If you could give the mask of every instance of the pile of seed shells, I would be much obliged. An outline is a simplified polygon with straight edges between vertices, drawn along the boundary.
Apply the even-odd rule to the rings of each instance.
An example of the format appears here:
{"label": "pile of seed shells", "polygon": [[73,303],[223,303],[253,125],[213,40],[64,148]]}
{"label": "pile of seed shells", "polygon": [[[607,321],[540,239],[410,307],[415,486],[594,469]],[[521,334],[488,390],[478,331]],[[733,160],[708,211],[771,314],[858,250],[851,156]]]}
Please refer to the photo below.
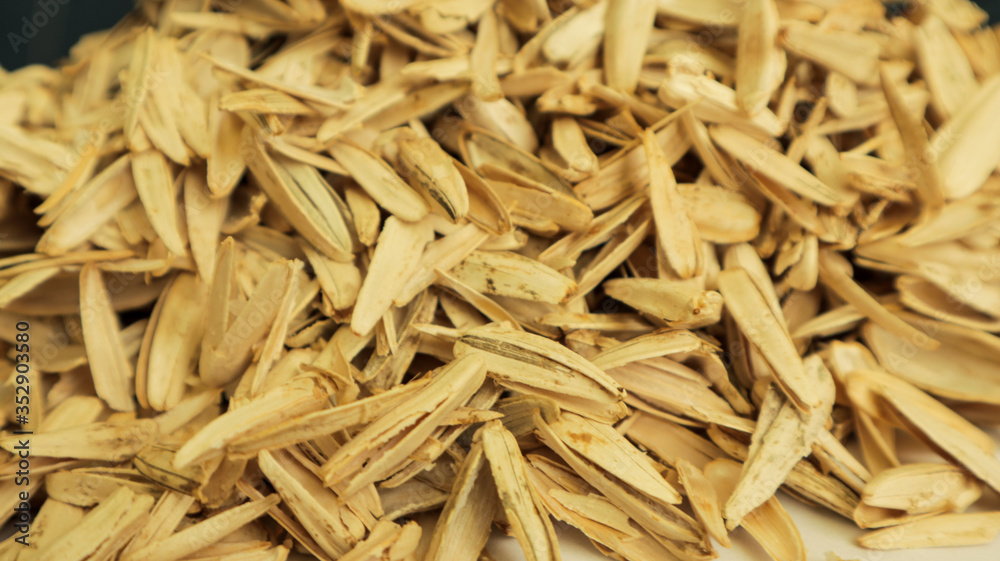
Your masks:
{"label": "pile of seed shells", "polygon": [[[556,525],[575,526],[605,555],[622,561],[710,561],[741,527],[776,561],[805,561],[808,549],[783,504],[795,499],[857,523],[863,548],[888,549],[989,543],[1000,530],[1000,460],[986,426],[1000,424],[1000,60],[1000,40],[982,10],[965,0],[934,0],[886,5],[870,0],[146,0],[113,29],[85,36],[57,68],[32,66],[0,74],[0,448],[0,516],[15,532],[0,545],[0,559],[22,561],[281,561],[299,555],[326,561],[473,561],[492,558],[484,547],[492,531],[513,535],[529,561],[559,561]],[[896,439],[916,442],[926,461],[901,460]]]}

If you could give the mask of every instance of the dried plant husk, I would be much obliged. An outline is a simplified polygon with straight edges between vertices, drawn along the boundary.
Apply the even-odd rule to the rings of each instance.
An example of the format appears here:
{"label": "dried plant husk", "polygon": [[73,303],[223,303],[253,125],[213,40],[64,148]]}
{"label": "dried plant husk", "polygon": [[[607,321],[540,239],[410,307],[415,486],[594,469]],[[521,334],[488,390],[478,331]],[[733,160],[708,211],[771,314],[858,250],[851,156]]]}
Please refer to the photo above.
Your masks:
{"label": "dried plant husk", "polygon": [[[776,497],[772,496],[746,516],[742,521],[742,525],[775,561],[803,560],[806,558],[805,547],[801,537],[791,518]],[[712,461],[705,468],[705,474],[715,487],[720,498],[730,496],[739,478],[739,464],[730,460],[721,459]]]}
{"label": "dried plant husk", "polygon": [[563,408],[607,422],[620,419],[624,414],[623,391],[607,374],[579,355],[541,336],[518,332],[502,325],[488,325],[470,331],[459,338],[455,345],[455,356],[461,357],[471,353],[479,353],[488,357],[487,371],[500,385],[528,393],[533,393],[553,399]]}

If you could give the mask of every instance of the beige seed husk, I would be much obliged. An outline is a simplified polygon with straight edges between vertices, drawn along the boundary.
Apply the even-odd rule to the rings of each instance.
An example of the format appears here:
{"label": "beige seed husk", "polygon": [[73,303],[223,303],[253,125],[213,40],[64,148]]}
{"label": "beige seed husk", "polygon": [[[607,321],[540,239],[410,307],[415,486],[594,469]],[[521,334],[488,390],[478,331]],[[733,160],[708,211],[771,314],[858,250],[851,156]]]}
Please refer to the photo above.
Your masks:
{"label": "beige seed husk", "polygon": [[531,481],[540,491],[541,499],[552,516],[581,530],[599,548],[604,547],[626,558],[641,561],[649,561],[672,557],[673,553],[658,542],[652,535],[640,528],[622,512],[609,502],[594,493],[594,489],[581,480],[566,472],[568,468],[556,465],[539,456],[532,456],[529,471]]}
{"label": "beige seed husk", "polygon": [[499,422],[494,420],[484,426],[480,435],[482,441],[483,453],[489,464],[500,500],[500,502],[514,533],[529,561],[560,561],[561,557],[554,529],[538,498],[538,492],[532,487],[527,475],[527,464],[520,452],[516,440]]}
{"label": "beige seed husk", "polygon": [[[799,533],[790,517],[776,497],[772,496],[763,504],[752,511],[743,521],[743,526],[775,561],[802,561],[806,559],[805,546]],[[705,474],[715,487],[717,493],[721,498],[730,496],[738,478],[738,464],[730,460],[718,459],[705,466]]]}
{"label": "beige seed husk", "polygon": [[878,550],[926,547],[964,546],[991,543],[1000,531],[1000,513],[994,512],[985,513],[945,514],[895,527],[871,532],[858,538],[858,543],[864,547]]}
{"label": "beige seed husk", "polygon": [[80,275],[81,316],[83,320],[83,335],[96,393],[114,409],[122,411],[132,411],[134,407],[131,396],[134,373],[132,364],[128,360],[119,334],[120,328],[104,283],[101,271],[95,265],[86,265]]}
{"label": "beige seed husk", "polygon": [[764,400],[739,483],[726,504],[724,511],[728,526],[735,526],[747,514],[762,503],[761,497],[770,497],[802,457],[807,456],[819,442],[820,433],[833,405],[835,390],[832,377],[818,357],[813,356],[806,360],[806,367],[814,385],[821,391],[822,401],[819,408],[802,415],[776,391],[769,391]]}

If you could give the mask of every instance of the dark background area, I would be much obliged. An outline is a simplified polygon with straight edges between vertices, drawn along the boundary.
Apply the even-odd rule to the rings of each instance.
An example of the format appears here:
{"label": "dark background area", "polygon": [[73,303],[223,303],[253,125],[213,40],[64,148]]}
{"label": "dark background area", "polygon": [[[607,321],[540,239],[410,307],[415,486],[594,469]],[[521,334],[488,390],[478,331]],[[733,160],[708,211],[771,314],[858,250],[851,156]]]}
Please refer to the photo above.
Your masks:
{"label": "dark background area", "polygon": [[[13,69],[32,63],[53,64],[67,54],[69,48],[84,33],[111,27],[134,6],[133,0],[0,0],[0,32],[3,36],[0,46],[0,66],[6,69]],[[990,13],[992,22],[1000,21],[1000,0],[979,0],[979,4]]]}
{"label": "dark background area", "polygon": [[[0,66],[8,70],[34,63],[53,64],[68,54],[69,49],[83,34],[111,27],[135,6],[134,0],[0,0]],[[28,37],[34,30],[34,36]]]}

